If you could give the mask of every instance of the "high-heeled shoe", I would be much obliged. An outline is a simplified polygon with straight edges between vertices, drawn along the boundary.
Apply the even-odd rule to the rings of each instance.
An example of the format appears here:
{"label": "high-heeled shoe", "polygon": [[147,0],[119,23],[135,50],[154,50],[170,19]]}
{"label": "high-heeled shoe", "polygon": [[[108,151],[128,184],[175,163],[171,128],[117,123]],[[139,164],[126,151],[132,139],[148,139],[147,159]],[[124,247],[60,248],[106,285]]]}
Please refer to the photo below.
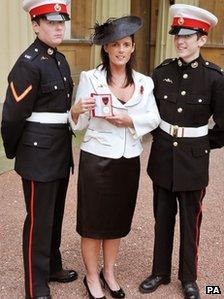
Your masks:
{"label": "high-heeled shoe", "polygon": [[121,287],[119,290],[112,290],[109,286],[104,277],[103,272],[101,269],[100,276],[100,277],[103,283],[104,288],[107,287],[109,291],[111,296],[114,298],[125,298],[125,293]]}
{"label": "high-heeled shoe", "polygon": [[101,297],[97,297],[99,298],[93,296],[90,291],[87,281],[86,276],[85,276],[83,280],[83,282],[85,286],[90,299],[106,299],[106,297],[105,296]]}

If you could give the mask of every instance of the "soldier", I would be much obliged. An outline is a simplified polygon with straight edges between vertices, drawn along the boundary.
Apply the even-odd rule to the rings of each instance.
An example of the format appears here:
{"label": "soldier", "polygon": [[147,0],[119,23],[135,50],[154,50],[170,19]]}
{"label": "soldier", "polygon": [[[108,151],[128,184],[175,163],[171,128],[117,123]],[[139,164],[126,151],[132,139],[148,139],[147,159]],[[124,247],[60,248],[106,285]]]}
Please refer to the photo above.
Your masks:
{"label": "soldier", "polygon": [[53,1],[43,0],[23,0],[23,9],[29,12],[32,21],[32,25],[37,37],[33,44],[26,49],[24,53],[20,56],[9,74],[8,80],[9,84],[3,109],[2,126],[2,135],[6,154],[9,159],[15,158],[15,170],[21,176],[26,206],[27,214],[24,225],[23,236],[23,250],[25,277],[25,291],[27,299],[35,298],[42,299],[47,299],[51,298],[48,281],[69,282],[74,280],[78,277],[76,271],[63,269],[60,251],[62,221],[66,194],[69,178],[70,169],[73,165],[71,142],[71,134],[67,120],[67,112],[70,108],[73,84],[68,64],[63,54],[57,51],[56,47],[62,42],[65,26],[65,21],[69,19],[67,8],[68,0]]}
{"label": "soldier", "polygon": [[[171,6],[170,11],[173,18],[173,23],[169,33],[174,35],[174,45],[179,58],[166,60],[154,70],[153,77],[155,85],[154,93],[162,120],[159,128],[153,132],[153,141],[147,171],[153,182],[154,198],[155,236],[152,274],[139,285],[140,293],[149,293],[155,291],[159,285],[170,283],[171,265],[175,219],[177,211],[177,200],[179,204],[180,224],[180,247],[179,272],[178,277],[181,282],[185,298],[194,299],[200,298],[199,290],[196,283],[200,227],[202,216],[202,200],[205,194],[205,189],[208,183],[208,169],[210,149],[218,148],[224,145],[224,77],[223,72],[219,67],[212,63],[204,60],[200,54],[200,49],[206,42],[209,28],[216,26],[217,18],[212,14],[204,9],[187,5],[178,4]],[[214,128],[208,131],[208,122],[211,115],[215,123]]]}

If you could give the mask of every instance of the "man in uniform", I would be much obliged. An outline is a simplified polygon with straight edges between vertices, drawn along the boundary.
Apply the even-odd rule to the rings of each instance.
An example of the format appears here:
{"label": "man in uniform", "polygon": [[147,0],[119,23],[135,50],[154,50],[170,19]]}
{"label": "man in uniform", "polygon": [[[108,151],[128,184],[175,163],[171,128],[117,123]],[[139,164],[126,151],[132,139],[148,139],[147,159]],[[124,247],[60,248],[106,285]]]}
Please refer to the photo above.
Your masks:
{"label": "man in uniform", "polygon": [[[174,229],[177,210],[177,200],[179,204],[180,224],[180,247],[179,272],[178,277],[182,284],[183,293],[185,298],[194,299],[200,298],[199,290],[196,283],[199,239],[202,215],[201,206],[208,180],[209,149],[219,148],[224,145],[224,78],[223,71],[216,65],[204,60],[200,54],[200,49],[206,42],[209,29],[217,24],[217,18],[209,12],[198,7],[180,4],[171,6],[170,11],[173,18],[173,23],[169,33],[174,35],[174,44],[179,58],[166,60],[154,70],[153,76],[155,87],[154,92],[162,120],[160,126],[153,133],[153,141],[147,171],[153,182],[154,198],[155,236],[152,274],[140,284],[139,290],[143,293],[149,293],[155,291],[159,285],[166,284],[170,282]],[[211,115],[215,124],[212,130],[208,130],[208,122]]]}
{"label": "man in uniform", "polygon": [[73,85],[69,66],[63,54],[57,51],[56,47],[62,42],[65,26],[65,21],[70,19],[66,8],[69,1],[65,0],[50,1],[46,0],[23,0],[23,8],[30,13],[33,28],[37,36],[33,44],[20,56],[9,74],[8,80],[9,84],[3,109],[2,124],[2,135],[6,154],[9,159],[15,158],[15,170],[22,177],[22,181],[27,213],[24,225],[23,236],[23,250],[25,277],[25,290],[27,299],[35,298],[42,299],[51,298],[49,286],[48,281],[69,282],[74,280],[78,277],[76,271],[63,269],[60,251],[62,221],[63,217],[66,193],[69,179],[70,169],[73,165],[71,142],[71,134],[67,120],[67,112],[70,108]]}

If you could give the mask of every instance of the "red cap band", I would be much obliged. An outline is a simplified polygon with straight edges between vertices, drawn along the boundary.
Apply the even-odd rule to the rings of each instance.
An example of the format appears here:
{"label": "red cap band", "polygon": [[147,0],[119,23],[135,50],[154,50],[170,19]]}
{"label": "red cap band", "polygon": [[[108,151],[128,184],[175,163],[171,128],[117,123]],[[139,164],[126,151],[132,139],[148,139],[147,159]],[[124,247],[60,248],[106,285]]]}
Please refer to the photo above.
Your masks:
{"label": "red cap band", "polygon": [[195,29],[200,29],[205,32],[208,33],[210,26],[211,28],[210,24],[207,23],[203,21],[194,19],[180,17],[176,17],[173,19],[173,23],[172,26],[179,27],[185,27]]}
{"label": "red cap band", "polygon": [[38,16],[50,13],[63,13],[68,14],[66,5],[62,4],[55,3],[53,4],[48,4],[36,7],[29,11],[31,18],[34,18]]}

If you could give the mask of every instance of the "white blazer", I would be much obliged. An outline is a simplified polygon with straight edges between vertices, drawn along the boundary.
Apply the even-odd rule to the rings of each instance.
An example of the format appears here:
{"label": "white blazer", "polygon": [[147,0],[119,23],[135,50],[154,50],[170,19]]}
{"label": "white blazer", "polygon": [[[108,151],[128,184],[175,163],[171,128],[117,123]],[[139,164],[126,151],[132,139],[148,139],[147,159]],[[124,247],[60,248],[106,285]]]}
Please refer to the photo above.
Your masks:
{"label": "white blazer", "polygon": [[133,71],[133,77],[135,86],[135,90],[133,95],[129,101],[123,105],[110,90],[106,80],[106,72],[101,70],[101,67],[81,73],[76,95],[76,100],[77,102],[80,98],[89,97],[91,93],[106,94],[111,94],[112,98],[112,105],[114,114],[122,113],[127,114],[131,117],[135,128],[118,127],[101,118],[90,117],[89,113],[80,114],[77,124],[73,122],[70,115],[69,117],[71,126],[74,131],[79,130],[87,129],[84,136],[81,146],[82,150],[99,156],[111,158],[119,158],[123,156],[129,158],[139,156],[142,151],[141,138],[142,136],[156,128],[160,122],[160,118],[153,93],[154,84],[151,78],[135,71]]}

